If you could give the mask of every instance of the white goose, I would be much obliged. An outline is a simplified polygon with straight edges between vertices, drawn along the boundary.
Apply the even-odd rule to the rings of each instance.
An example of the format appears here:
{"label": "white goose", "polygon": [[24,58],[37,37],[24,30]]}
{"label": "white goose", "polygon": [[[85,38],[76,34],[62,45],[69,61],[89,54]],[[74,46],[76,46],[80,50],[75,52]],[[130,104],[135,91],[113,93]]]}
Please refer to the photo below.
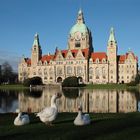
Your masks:
{"label": "white goose", "polygon": [[49,107],[44,108],[41,112],[37,113],[36,116],[39,117],[42,122],[46,124],[51,125],[51,122],[55,120],[58,113],[58,111],[56,103],[56,99],[60,98],[62,96],[60,95],[62,94],[58,93],[54,95],[53,95],[51,99],[51,106]]}
{"label": "white goose", "polygon": [[27,114],[22,115],[22,114],[23,113],[19,112],[17,117],[16,117],[14,121],[14,125],[19,126],[27,124],[30,122],[29,117]]}
{"label": "white goose", "polygon": [[82,114],[82,108],[80,105],[78,108],[78,114],[74,121],[74,125],[80,126],[85,125],[91,124],[90,123],[90,118],[89,114]]}

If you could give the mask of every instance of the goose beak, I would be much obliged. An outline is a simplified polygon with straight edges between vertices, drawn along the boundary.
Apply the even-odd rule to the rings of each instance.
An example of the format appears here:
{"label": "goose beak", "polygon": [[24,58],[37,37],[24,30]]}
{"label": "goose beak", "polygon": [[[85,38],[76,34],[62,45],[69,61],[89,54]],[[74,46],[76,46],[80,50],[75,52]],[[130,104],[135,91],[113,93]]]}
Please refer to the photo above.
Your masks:
{"label": "goose beak", "polygon": [[78,107],[78,111],[81,111],[83,109],[80,107]]}

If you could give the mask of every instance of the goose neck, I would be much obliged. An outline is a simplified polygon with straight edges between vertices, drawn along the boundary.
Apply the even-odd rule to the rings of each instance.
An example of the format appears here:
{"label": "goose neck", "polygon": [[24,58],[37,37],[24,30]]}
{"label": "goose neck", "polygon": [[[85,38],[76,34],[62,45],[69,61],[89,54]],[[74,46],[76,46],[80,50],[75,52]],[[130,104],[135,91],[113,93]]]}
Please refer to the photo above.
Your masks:
{"label": "goose neck", "polygon": [[82,111],[79,111],[78,114],[80,117],[82,115]]}
{"label": "goose neck", "polygon": [[51,107],[55,107],[56,109],[56,98],[52,98],[51,101]]}

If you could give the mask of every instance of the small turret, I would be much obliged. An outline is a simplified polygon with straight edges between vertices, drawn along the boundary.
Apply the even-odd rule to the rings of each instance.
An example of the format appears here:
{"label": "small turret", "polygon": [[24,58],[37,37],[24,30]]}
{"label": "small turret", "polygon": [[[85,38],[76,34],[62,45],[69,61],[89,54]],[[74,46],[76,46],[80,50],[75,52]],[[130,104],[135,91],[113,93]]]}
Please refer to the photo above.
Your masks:
{"label": "small turret", "polygon": [[85,23],[84,20],[84,18],[82,10],[80,9],[78,12],[77,23],[81,24],[79,23]]}
{"label": "small turret", "polygon": [[36,33],[34,37],[33,47],[34,46],[40,46],[39,41],[39,35]]}
{"label": "small turret", "polygon": [[115,36],[114,29],[115,28],[111,27],[110,32],[110,34],[108,42],[116,42]]}

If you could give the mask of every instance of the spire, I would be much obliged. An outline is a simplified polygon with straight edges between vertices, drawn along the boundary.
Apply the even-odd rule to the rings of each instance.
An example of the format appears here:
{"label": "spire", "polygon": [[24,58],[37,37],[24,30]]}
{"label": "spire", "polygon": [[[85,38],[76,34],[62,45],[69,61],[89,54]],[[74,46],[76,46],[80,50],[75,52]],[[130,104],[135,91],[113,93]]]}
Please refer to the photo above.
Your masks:
{"label": "spire", "polygon": [[83,14],[81,8],[80,8],[78,12],[78,14]]}
{"label": "spire", "polygon": [[59,51],[58,50],[58,47],[56,45],[55,52]]}
{"label": "spire", "polygon": [[131,50],[130,46],[128,49],[129,53]]}
{"label": "spire", "polygon": [[58,47],[56,47],[55,50],[55,55],[56,55],[58,51]]}
{"label": "spire", "polygon": [[81,7],[78,12],[77,23],[84,23],[84,18],[83,13],[81,9]]}
{"label": "spire", "polygon": [[33,47],[34,46],[40,46],[39,41],[39,35],[36,33],[34,37]]}
{"label": "spire", "polygon": [[116,42],[115,37],[114,29],[115,28],[111,27],[110,32],[110,34],[108,42]]}

